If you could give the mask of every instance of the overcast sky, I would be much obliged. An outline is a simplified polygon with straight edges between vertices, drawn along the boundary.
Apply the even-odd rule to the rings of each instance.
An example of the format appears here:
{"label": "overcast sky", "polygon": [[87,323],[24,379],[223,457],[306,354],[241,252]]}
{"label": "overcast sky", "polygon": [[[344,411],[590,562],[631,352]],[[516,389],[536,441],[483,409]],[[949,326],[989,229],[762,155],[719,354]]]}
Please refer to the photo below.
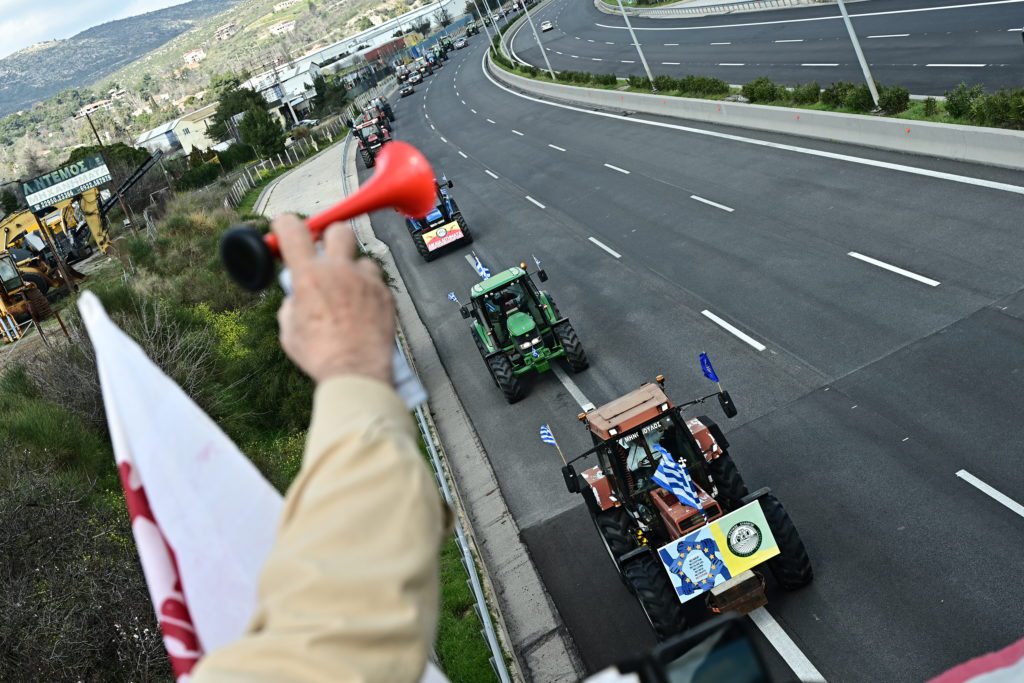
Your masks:
{"label": "overcast sky", "polygon": [[0,0],[0,58],[25,47],[44,40],[67,38],[83,30],[108,21],[137,15],[185,2],[187,0]]}

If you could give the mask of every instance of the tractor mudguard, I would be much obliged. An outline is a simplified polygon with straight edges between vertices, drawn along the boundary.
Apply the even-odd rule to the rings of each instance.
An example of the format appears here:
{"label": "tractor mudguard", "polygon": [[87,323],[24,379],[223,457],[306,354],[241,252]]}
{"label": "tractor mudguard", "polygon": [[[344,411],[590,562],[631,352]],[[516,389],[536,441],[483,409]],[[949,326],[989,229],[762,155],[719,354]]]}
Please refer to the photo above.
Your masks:
{"label": "tractor mudguard", "polygon": [[724,451],[729,449],[729,442],[719,426],[709,417],[705,415],[702,415],[697,418],[710,432],[716,443]]}
{"label": "tractor mudguard", "polygon": [[[654,554],[654,549],[648,546],[641,546],[619,557],[619,563],[621,567],[624,567],[632,561],[650,554]],[[660,564],[660,559],[658,559],[658,560]]]}
{"label": "tractor mudguard", "polygon": [[600,466],[594,466],[582,472],[581,475],[586,482],[598,507],[601,511],[621,506],[621,502],[617,500],[610,481],[603,473]]}
{"label": "tractor mudguard", "polygon": [[718,425],[705,415],[700,417],[687,419],[686,424],[693,437],[698,443],[708,463],[724,454],[728,444]]}

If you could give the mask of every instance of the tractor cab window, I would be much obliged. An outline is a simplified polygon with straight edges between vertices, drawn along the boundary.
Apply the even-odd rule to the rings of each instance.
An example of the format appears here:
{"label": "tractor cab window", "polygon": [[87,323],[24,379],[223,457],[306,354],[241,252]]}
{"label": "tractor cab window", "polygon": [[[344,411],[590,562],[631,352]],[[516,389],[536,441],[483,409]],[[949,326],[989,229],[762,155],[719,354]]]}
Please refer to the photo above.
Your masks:
{"label": "tractor cab window", "polygon": [[5,292],[11,292],[20,288],[23,286],[22,278],[17,268],[12,256],[8,253],[0,257],[0,282]]}
{"label": "tractor cab window", "polygon": [[505,322],[508,316],[522,309],[526,304],[526,295],[519,281],[514,281],[500,290],[490,292],[483,297],[483,309],[488,322],[493,330],[497,341],[501,345],[505,345],[508,341],[505,331]]}
{"label": "tractor cab window", "polygon": [[[651,480],[663,456],[662,449],[692,468],[696,455],[692,441],[688,436],[688,429],[675,414],[666,414],[661,418],[623,436],[615,441],[614,451],[623,468],[633,482],[633,489],[637,491],[647,490],[653,486]],[[695,472],[691,472],[696,478],[700,475]]]}

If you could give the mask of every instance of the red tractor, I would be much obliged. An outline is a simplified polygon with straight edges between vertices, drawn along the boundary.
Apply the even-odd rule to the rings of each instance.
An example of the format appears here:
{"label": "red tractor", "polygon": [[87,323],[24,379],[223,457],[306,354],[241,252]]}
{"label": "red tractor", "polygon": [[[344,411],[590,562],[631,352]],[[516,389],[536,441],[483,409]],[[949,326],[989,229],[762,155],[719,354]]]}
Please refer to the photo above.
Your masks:
{"label": "red tractor", "polygon": [[[618,399],[580,415],[596,447],[566,463],[562,471],[569,492],[582,494],[602,541],[625,585],[637,597],[655,633],[662,639],[685,630],[684,604],[693,598],[704,597],[712,611],[749,612],[766,604],[764,569],[768,568],[781,588],[791,590],[807,585],[813,578],[810,560],[799,535],[784,508],[767,487],[750,493],[728,451],[728,442],[718,425],[706,416],[685,418],[682,411],[717,396],[727,418],[737,414],[728,393],[722,390],[676,407],[664,393],[664,378],[659,375],[655,383],[647,383]],[[598,463],[577,474],[572,463],[595,455]]]}
{"label": "red tractor", "polygon": [[356,139],[360,155],[366,168],[372,168],[375,164],[376,156],[383,145],[392,140],[390,127],[383,123],[386,119],[378,118],[373,118],[352,126],[352,132]]}

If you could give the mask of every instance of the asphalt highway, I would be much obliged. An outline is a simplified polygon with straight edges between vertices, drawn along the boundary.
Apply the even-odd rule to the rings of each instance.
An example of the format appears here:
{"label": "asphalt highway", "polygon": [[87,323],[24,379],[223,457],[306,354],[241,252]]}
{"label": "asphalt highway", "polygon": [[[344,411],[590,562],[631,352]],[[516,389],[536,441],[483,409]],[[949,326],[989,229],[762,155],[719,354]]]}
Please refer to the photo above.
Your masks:
{"label": "asphalt highway", "polygon": [[1018,579],[1024,549],[1024,420],[1024,242],[1020,238],[1024,174],[732,129],[600,115],[539,102],[498,87],[482,70],[483,33],[408,97],[395,102],[397,137],[416,143],[455,185],[453,192],[476,236],[472,249],[494,272],[536,255],[551,276],[546,286],[574,323],[591,359],[591,368],[577,375],[548,373],[530,381],[526,399],[508,406],[490,379],[449,291],[466,301],[476,275],[462,246],[428,264],[419,257],[400,217],[387,211],[372,216],[376,235],[387,242],[496,472],[504,499],[588,670],[596,670],[655,642],[638,606],[617,578],[579,497],[565,492],[557,453],[538,439],[539,425],[549,423],[566,453],[585,451],[590,441],[575,417],[583,403],[601,404],[664,372],[670,394],[679,402],[713,390],[700,373],[696,354],[706,349],[741,413],[729,422],[714,405],[703,410],[725,428],[734,458],[750,487],[770,486],[790,512],[815,563],[815,582],[789,595],[771,587],[766,640],[776,667],[788,665],[805,680],[819,673],[830,681],[920,681],[966,659],[1010,643],[1024,632],[1024,584]]}
{"label": "asphalt highway", "polygon": [[[1024,3],[1019,0],[868,0],[847,5],[874,78],[881,83],[904,85],[912,94],[941,95],[959,83],[981,84],[991,89],[1024,86],[1024,43],[1020,32],[1024,24]],[[836,5],[832,5],[686,19],[630,18],[653,74],[715,76],[739,85],[762,75],[790,86],[815,80],[823,87],[835,81],[863,82],[862,72]],[[554,29],[539,34],[553,69],[625,75],[645,73],[621,16],[603,14],[589,0],[556,0],[535,12],[535,23],[550,19]],[[513,49],[520,59],[543,68],[544,64],[530,27],[524,24],[513,39]]]}

